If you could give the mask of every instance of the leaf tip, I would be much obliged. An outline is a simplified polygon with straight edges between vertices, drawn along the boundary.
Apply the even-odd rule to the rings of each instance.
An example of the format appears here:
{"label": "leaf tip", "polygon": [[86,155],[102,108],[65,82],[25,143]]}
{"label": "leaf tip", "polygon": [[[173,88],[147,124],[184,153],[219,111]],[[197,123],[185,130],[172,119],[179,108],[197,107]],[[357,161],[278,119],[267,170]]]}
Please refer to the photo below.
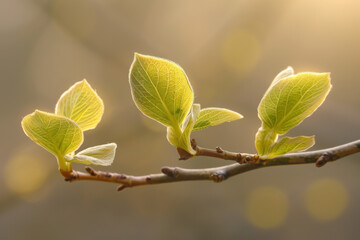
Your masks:
{"label": "leaf tip", "polygon": [[87,78],[83,78],[83,80],[79,82],[86,85],[90,85],[86,79]]}
{"label": "leaf tip", "polygon": [[141,59],[146,57],[146,56],[137,52],[134,52],[134,61],[138,60],[142,60]]}
{"label": "leaf tip", "polygon": [[289,66],[284,70],[290,73],[294,74],[294,70],[292,66]]}
{"label": "leaf tip", "polygon": [[236,121],[237,120],[239,120],[244,118],[245,117],[241,114],[236,112],[235,113],[237,117]]}

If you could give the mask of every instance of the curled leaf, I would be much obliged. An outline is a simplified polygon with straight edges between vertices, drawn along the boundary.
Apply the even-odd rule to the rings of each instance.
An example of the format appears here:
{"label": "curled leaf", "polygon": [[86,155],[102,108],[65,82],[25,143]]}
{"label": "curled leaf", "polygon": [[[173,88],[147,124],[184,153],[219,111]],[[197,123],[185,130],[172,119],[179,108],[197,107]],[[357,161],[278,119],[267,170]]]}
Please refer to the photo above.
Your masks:
{"label": "curled leaf", "polygon": [[195,150],[191,148],[190,138],[191,132],[192,132],[195,121],[200,111],[200,105],[198,104],[193,104],[191,111],[182,125],[181,129],[177,129],[170,127],[167,128],[167,137],[169,142],[176,147],[184,150],[190,154],[192,155],[196,154]]}
{"label": "curled leaf", "polygon": [[91,164],[95,165],[110,166],[115,158],[115,154],[117,146],[115,143],[110,143],[108,144],[100,145],[92,147],[86,149],[81,151],[74,156],[68,155],[65,158],[66,161],[71,162],[75,162],[85,164]]}

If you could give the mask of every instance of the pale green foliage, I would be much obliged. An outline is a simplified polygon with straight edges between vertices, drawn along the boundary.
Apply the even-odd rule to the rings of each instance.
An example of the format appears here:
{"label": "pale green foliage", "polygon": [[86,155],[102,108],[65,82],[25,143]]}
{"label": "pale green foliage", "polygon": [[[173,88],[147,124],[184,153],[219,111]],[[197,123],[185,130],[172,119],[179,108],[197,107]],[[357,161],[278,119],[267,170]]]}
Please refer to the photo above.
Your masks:
{"label": "pale green foliage", "polygon": [[97,94],[91,87],[85,79],[84,80],[76,83],[69,89],[63,93],[56,105],[55,112],[57,115],[61,115],[69,118],[76,122],[80,127],[84,131],[95,128],[100,121],[102,117],[104,111],[104,107],[103,103],[101,99]]}
{"label": "pale green foliage", "polygon": [[303,151],[311,147],[315,144],[315,141],[314,136],[307,137],[305,136],[300,136],[298,137],[293,137],[295,138],[289,137],[284,137],[279,141],[273,144],[270,149],[269,153],[266,157],[271,158],[289,153],[301,151]]}
{"label": "pale green foliage", "polygon": [[[204,109],[204,113],[199,122],[196,121],[200,111],[200,105],[193,104],[194,94],[188,78],[182,68],[177,64],[165,59],[149,56],[141,55],[136,53],[132,65],[130,69],[129,78],[133,99],[136,105],[143,114],[161,123],[167,127],[167,138],[170,143],[176,147],[183,149],[194,156],[195,152],[190,145],[190,135],[192,131],[201,129],[206,127],[220,124],[224,122],[240,119],[241,115],[229,110],[212,108],[208,109]],[[193,126],[197,123],[196,129]]]}
{"label": "pale green foliage", "polygon": [[133,99],[139,109],[147,116],[163,124],[168,127],[175,127],[181,124],[192,106],[193,100],[193,91],[185,73],[180,66],[170,61],[164,59],[137,54],[135,54],[134,60],[130,69],[130,82]]}
{"label": "pale green foliage", "polygon": [[184,122],[181,127],[182,132],[180,136],[173,136],[171,133],[174,131],[170,128],[168,128],[168,135],[167,135],[169,142],[170,142],[175,146],[179,148],[181,148],[185,150],[189,153],[193,155],[196,153],[192,148],[190,142],[190,137],[191,133],[193,130],[194,124],[199,114],[200,110],[200,104],[193,104],[191,111],[186,118]]}
{"label": "pale green foliage", "polygon": [[36,110],[35,112],[26,116],[22,121],[22,125],[23,129],[27,136],[33,140],[33,141],[58,157],[64,156],[69,153],[73,152],[79,148],[83,141],[83,134],[81,130],[77,124],[70,119],[57,115]]}
{"label": "pale green foliage", "polygon": [[[258,111],[259,117],[262,121],[262,125],[257,134],[255,142],[259,155],[264,155],[268,156],[272,154],[272,151],[279,151],[277,147],[272,146],[276,141],[278,136],[286,133],[291,129],[296,126],[309,116],[323,103],[331,88],[329,73],[315,73],[307,72],[294,75],[292,67],[288,67],[277,76],[272,83],[259,104]],[[286,145],[293,145],[295,141],[283,140],[281,150],[282,154],[306,149],[312,145],[309,140],[304,143],[305,136],[295,139],[302,139],[303,144],[301,144],[302,148],[294,148]]]}
{"label": "pale green foliage", "polygon": [[93,147],[82,151],[76,156],[74,152],[79,148],[83,141],[83,131],[95,128],[101,119],[104,108],[102,100],[85,80],[75,83],[72,87],[63,94],[56,105],[56,114],[44,112],[37,110],[33,113],[26,116],[22,121],[22,127],[27,136],[35,142],[53,154],[57,157],[60,169],[64,171],[71,171],[71,166],[70,162],[78,162],[86,164],[92,164],[108,166],[112,163],[115,155],[116,144],[107,144]]}
{"label": "pale green foliage", "polygon": [[292,128],[296,126],[307,117],[311,115],[321,104],[325,99],[331,87],[329,73],[299,73],[299,74],[287,77],[282,79],[272,86],[268,93],[263,98],[259,105],[258,110],[259,116],[266,128],[274,129],[279,134],[284,134]]}
{"label": "pale green foliage", "polygon": [[65,159],[70,162],[76,162],[86,164],[91,164],[98,165],[107,166],[111,165],[114,159],[117,145],[115,143],[112,143],[108,144],[100,145],[88,148],[79,152],[74,156],[70,155],[65,156]]}
{"label": "pale green foliage", "polygon": [[236,120],[243,118],[244,117],[240,114],[230,110],[222,108],[203,108],[205,109],[201,109],[200,113],[196,120],[193,130],[199,130],[212,126],[218,125],[225,122],[228,122]]}
{"label": "pale green foliage", "polygon": [[[167,127],[167,140],[178,149],[180,155],[184,152],[184,158],[196,154],[196,150],[191,147],[190,137],[192,131],[198,130],[243,118],[239,113],[223,108],[209,108],[201,109],[199,104],[193,104],[194,96],[193,90],[185,73],[181,67],[175,63],[161,58],[136,54],[130,70],[129,79],[133,100],[142,113]],[[112,164],[115,156],[116,144],[112,143],[91,147],[76,153],[75,152],[83,142],[83,131],[95,128],[100,121],[104,111],[104,103],[87,81],[84,80],[76,83],[61,96],[56,105],[55,114],[44,112],[37,110],[23,118],[22,124],[23,130],[29,138],[56,156],[61,170],[66,171],[71,171],[71,163],[75,162],[107,166]],[[259,156],[270,158],[293,152],[302,151],[314,145],[314,136],[308,137],[302,136],[293,138],[289,137],[278,138],[300,123],[314,112],[322,103],[331,89],[329,73],[313,73],[309,72],[294,74],[293,68],[289,67],[277,75],[263,97],[258,107],[258,114],[262,124],[256,135],[255,143]]]}
{"label": "pale green foliage", "polygon": [[255,138],[255,144],[257,151],[260,156],[262,156],[269,152],[269,150],[272,144],[276,142],[278,138],[278,134],[276,132],[269,129],[265,129],[262,127],[260,127],[257,132]]}

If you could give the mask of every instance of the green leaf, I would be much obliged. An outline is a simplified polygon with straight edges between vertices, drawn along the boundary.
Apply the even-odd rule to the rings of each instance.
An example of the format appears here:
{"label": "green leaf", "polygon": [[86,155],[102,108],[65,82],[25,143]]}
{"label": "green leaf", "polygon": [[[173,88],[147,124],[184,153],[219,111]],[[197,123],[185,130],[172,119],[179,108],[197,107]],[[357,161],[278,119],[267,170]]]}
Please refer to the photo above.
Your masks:
{"label": "green leaf", "polygon": [[272,145],[270,149],[268,154],[265,156],[268,158],[272,158],[289,153],[297,152],[306,150],[311,147],[315,144],[314,136],[307,137],[305,136],[302,136],[298,137],[293,137],[295,138],[289,137],[285,137],[276,143]]}
{"label": "green leaf", "polygon": [[201,109],[200,113],[196,120],[193,130],[193,131],[202,129],[206,128],[210,126],[213,126],[221,124],[225,122],[228,122],[236,120],[243,118],[244,117],[240,114],[230,110],[222,108],[203,108],[205,109]]}
{"label": "green leaf", "polygon": [[111,143],[109,144],[100,145],[92,147],[91,147],[81,151],[74,156],[68,155],[65,158],[66,161],[71,162],[75,162],[85,164],[91,164],[98,165],[107,166],[111,165],[114,159],[117,145],[115,143]]}
{"label": "green leaf", "polygon": [[185,150],[189,153],[195,156],[196,152],[192,147],[191,144],[190,136],[194,126],[196,120],[200,112],[200,104],[193,104],[191,111],[188,118],[188,120],[187,122],[186,120],[182,126],[182,130],[183,132],[180,138],[179,144],[177,147],[181,148]]}
{"label": "green leaf", "polygon": [[270,86],[265,94],[266,95],[271,88],[278,82],[282,79],[290,76],[294,75],[294,71],[292,67],[290,66],[288,67],[284,70],[279,73],[274,79]]}
{"label": "green leaf", "polygon": [[147,116],[159,122],[168,127],[178,128],[189,112],[193,102],[193,91],[186,75],[182,68],[178,65],[171,61],[155,57],[142,55],[135,53],[134,60],[130,69],[130,73],[129,78],[133,100],[141,112]]}
{"label": "green leaf", "polygon": [[170,127],[167,128],[167,138],[170,143],[176,147],[184,150],[192,155],[196,154],[195,150],[192,149],[190,140],[190,136],[194,126],[195,120],[198,116],[200,111],[200,105],[198,104],[193,104],[192,108],[181,127],[181,129]]}
{"label": "green leaf", "polygon": [[73,152],[79,148],[83,141],[83,133],[80,128],[75,122],[68,118],[49,113],[36,110],[35,112],[26,116],[22,121],[22,127],[26,135],[36,143],[55,155],[59,158],[63,158],[65,155]]}
{"label": "green leaf", "polygon": [[279,80],[271,86],[260,102],[258,109],[259,118],[262,120],[264,128],[272,129],[279,134],[284,134],[304,120],[304,119],[312,114],[322,103],[325,99],[331,88],[329,73],[315,73],[305,72],[283,78]]}
{"label": "green leaf", "polygon": [[103,102],[97,94],[91,87],[85,79],[84,80],[76,83],[65,92],[62,95],[56,105],[55,114],[67,117],[71,119],[77,123],[83,131],[95,128],[100,121],[102,117],[104,111],[104,107]]}
{"label": "green leaf", "polygon": [[329,73],[315,73],[307,72],[294,75],[293,69],[289,67],[277,75],[266,92],[258,107],[258,114],[263,124],[259,129],[256,135],[255,142],[256,148],[260,157],[270,153],[273,144],[281,144],[281,149],[291,149],[295,143],[287,139],[277,143],[278,136],[286,133],[291,129],[301,123],[304,119],[308,117],[323,103],[331,88],[330,77]]}
{"label": "green leaf", "polygon": [[256,134],[255,140],[255,144],[257,151],[260,156],[262,156],[268,153],[270,147],[276,142],[278,138],[278,134],[273,131],[269,129],[266,129],[262,127],[261,126]]}

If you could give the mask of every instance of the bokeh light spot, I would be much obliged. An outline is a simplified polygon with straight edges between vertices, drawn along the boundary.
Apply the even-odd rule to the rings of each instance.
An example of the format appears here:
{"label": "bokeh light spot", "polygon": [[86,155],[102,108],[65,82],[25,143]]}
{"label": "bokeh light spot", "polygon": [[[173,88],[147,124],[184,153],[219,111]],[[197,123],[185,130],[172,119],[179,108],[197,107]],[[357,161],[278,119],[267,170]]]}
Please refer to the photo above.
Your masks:
{"label": "bokeh light spot", "polygon": [[245,74],[249,72],[254,68],[258,61],[260,56],[260,44],[256,36],[247,31],[241,30],[233,30],[228,33],[224,38],[221,50],[222,54],[222,58],[225,64],[232,70],[240,75]]}
{"label": "bokeh light spot", "polygon": [[37,191],[44,186],[50,174],[51,168],[47,161],[50,159],[45,159],[43,155],[36,150],[34,150],[31,148],[26,148],[24,149],[20,149],[15,155],[10,158],[5,167],[5,171],[4,175],[5,179],[5,184],[9,190],[21,196],[25,196]]}
{"label": "bokeh light spot", "polygon": [[325,179],[321,179],[316,181],[309,186],[306,192],[305,200],[306,202],[306,207],[310,215],[316,219],[323,221],[327,221],[335,219],[339,217],[344,211],[348,203],[348,195],[347,191],[343,185],[339,181],[332,179],[327,178]]}
{"label": "bokeh light spot", "polygon": [[264,229],[269,229],[278,227],[283,224],[288,214],[289,208],[289,202],[287,197],[285,193],[280,189],[276,187],[270,186],[265,186],[254,189],[249,195],[247,201],[247,217],[250,223],[259,228]]}

